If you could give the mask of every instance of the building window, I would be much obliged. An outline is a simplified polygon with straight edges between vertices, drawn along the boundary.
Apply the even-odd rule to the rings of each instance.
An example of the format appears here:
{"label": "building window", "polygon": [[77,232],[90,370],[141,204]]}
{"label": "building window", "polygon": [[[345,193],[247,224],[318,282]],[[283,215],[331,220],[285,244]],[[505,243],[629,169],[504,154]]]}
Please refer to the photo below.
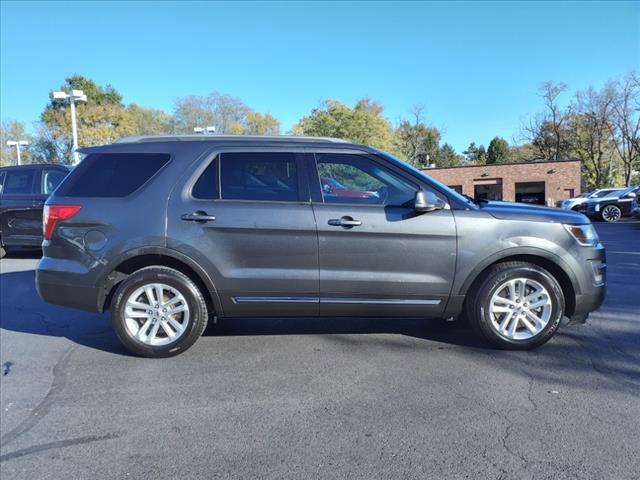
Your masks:
{"label": "building window", "polygon": [[463,192],[462,185],[451,185],[448,187],[452,189],[455,191],[460,194],[464,193]]}

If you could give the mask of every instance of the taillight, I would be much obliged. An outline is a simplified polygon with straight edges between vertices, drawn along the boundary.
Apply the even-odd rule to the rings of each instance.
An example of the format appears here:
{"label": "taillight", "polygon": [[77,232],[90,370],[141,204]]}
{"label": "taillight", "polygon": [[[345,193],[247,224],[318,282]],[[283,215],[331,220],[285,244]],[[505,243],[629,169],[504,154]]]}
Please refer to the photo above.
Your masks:
{"label": "taillight", "polygon": [[74,216],[82,207],[78,205],[45,205],[43,212],[43,235],[46,240],[50,240],[51,237],[58,223]]}

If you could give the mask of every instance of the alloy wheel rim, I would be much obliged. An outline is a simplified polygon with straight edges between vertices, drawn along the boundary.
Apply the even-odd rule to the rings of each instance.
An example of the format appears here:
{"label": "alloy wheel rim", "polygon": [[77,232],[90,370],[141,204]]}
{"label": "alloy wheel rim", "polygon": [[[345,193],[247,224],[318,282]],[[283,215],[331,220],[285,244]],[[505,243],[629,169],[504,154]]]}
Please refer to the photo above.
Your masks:
{"label": "alloy wheel rim", "polygon": [[128,296],[125,306],[124,316],[126,331],[136,340],[146,345],[153,346],[163,346],[176,342],[186,331],[189,323],[190,315],[189,307],[185,298],[176,288],[160,283],[153,283],[141,286]]}
{"label": "alloy wheel rim", "polygon": [[618,208],[614,206],[607,206],[603,211],[603,217],[604,217],[606,221],[617,221],[620,217],[620,212]]}
{"label": "alloy wheel rim", "polygon": [[510,340],[527,340],[540,334],[548,324],[551,317],[553,303],[548,291],[542,284],[529,278],[517,278],[503,282],[495,291],[490,301],[489,309],[491,325],[498,334]]}

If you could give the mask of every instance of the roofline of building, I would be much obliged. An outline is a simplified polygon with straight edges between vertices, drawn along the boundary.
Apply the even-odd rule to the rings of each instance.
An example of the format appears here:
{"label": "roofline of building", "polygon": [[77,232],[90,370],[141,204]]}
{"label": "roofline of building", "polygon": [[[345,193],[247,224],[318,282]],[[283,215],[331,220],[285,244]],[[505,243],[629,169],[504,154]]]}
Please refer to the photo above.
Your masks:
{"label": "roofline of building", "polygon": [[422,171],[425,172],[436,170],[454,169],[469,168],[481,168],[507,166],[518,166],[536,164],[552,164],[563,163],[580,162],[580,160],[546,160],[540,161],[518,162],[505,163],[493,164],[471,165],[460,165],[456,166],[446,167],[421,168]]}

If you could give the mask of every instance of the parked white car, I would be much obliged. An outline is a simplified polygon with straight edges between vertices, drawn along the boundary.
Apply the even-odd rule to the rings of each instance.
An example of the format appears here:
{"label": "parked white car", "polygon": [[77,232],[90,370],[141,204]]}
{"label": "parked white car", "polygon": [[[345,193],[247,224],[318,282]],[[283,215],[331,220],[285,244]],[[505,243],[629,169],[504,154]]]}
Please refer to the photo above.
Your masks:
{"label": "parked white car", "polygon": [[591,199],[601,198],[613,192],[623,190],[623,188],[618,187],[614,188],[609,188],[597,189],[590,192],[587,192],[575,197],[567,199],[562,201],[559,206],[564,209],[577,210],[576,206],[577,207],[582,204]]}

